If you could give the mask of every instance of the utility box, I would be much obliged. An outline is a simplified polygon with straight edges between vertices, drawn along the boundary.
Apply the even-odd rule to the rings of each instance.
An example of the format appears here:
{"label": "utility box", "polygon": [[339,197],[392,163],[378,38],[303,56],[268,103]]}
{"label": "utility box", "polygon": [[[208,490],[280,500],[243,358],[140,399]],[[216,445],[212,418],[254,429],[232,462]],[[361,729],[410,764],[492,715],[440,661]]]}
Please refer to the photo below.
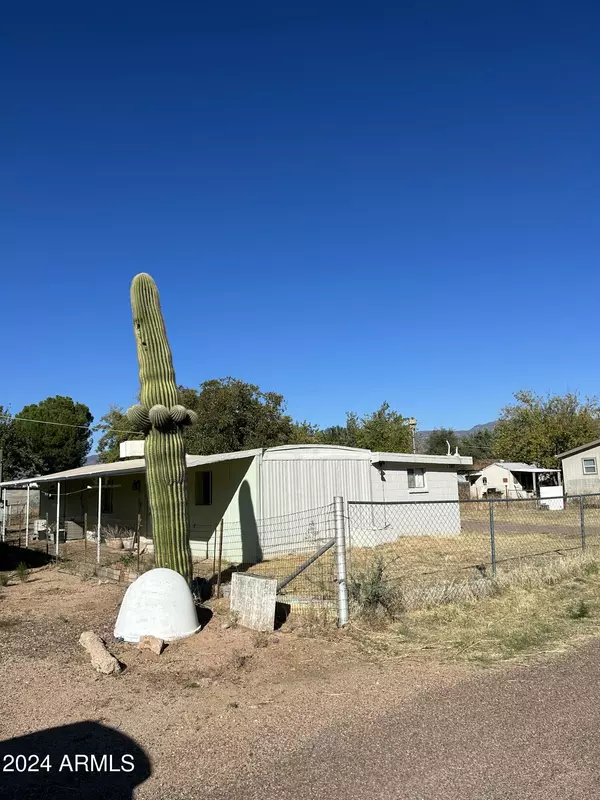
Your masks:
{"label": "utility box", "polygon": [[120,459],[135,458],[139,458],[144,456],[144,440],[128,440],[120,443]]}
{"label": "utility box", "polygon": [[239,625],[258,631],[273,631],[275,622],[277,580],[250,574],[233,572],[231,584],[230,611],[236,618]]}

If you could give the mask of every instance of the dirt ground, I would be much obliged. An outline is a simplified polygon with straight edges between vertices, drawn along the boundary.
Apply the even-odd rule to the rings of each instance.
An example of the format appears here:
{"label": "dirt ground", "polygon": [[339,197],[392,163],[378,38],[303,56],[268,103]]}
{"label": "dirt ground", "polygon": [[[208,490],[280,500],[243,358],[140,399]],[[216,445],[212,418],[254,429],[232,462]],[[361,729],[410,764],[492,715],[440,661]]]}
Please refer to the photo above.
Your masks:
{"label": "dirt ground", "polygon": [[[29,750],[107,754],[124,745],[146,769],[142,776],[103,774],[85,791],[48,789],[47,776],[27,775],[27,791],[22,791],[19,775],[0,774],[0,797],[26,800],[130,798],[136,784],[135,798],[181,800],[207,795],[217,800],[312,797],[394,797],[410,800],[436,800],[440,797],[495,798],[597,797],[600,781],[595,770],[587,770],[587,752],[578,738],[578,729],[597,685],[597,622],[600,617],[600,569],[591,556],[577,568],[564,564],[562,578],[477,603],[435,608],[398,623],[392,648],[389,632],[354,623],[343,631],[324,624],[317,614],[293,614],[273,635],[256,634],[230,624],[226,600],[201,608],[203,631],[191,638],[168,646],[161,657],[114,640],[112,633],[125,586],[83,578],[49,567],[31,570],[24,583],[14,577],[0,591],[0,765],[7,750],[19,753],[29,741]],[[97,631],[125,667],[119,676],[97,675],[78,640],[83,630]],[[568,740],[560,793],[549,790],[556,767],[556,748]],[[497,773],[494,785],[482,791],[488,771]],[[543,742],[535,732],[552,731],[553,741]],[[511,743],[515,730],[530,749]],[[587,736],[598,727],[597,719],[589,717]],[[585,667],[587,674],[578,687],[572,681]],[[129,781],[122,792],[115,790],[118,779]],[[520,696],[514,697],[514,686],[523,686]],[[87,734],[100,730],[104,739]]]}
{"label": "dirt ground", "polygon": [[[238,627],[222,628],[229,620],[226,608],[205,611],[205,627],[196,637],[169,645],[160,657],[114,640],[112,633],[124,587],[44,568],[32,571],[24,584],[12,579],[10,585],[0,589],[0,683],[2,688],[0,740],[91,719],[129,735],[150,756],[152,775],[137,791],[136,798],[196,797],[199,784],[205,793],[238,776],[251,774],[261,765],[306,741],[347,711],[361,707],[366,715],[387,707],[390,692],[396,697],[421,690],[429,681],[439,685],[456,679],[464,668],[402,663],[359,652],[350,637],[332,627],[328,635],[311,636],[313,618],[293,615],[274,635],[258,635]],[[78,639],[82,631],[90,629],[100,634],[125,667],[121,675],[108,677],[96,675]]]}

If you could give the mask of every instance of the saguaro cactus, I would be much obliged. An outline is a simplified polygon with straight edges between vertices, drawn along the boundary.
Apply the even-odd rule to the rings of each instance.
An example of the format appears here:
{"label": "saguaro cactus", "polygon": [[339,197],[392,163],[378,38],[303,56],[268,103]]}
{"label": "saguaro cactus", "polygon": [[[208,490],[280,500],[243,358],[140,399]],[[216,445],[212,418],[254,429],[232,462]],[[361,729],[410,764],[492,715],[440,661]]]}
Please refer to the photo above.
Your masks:
{"label": "saguaro cactus", "polygon": [[150,275],[143,273],[135,276],[131,286],[131,299],[141,387],[141,404],[131,407],[127,413],[128,420],[134,429],[145,433],[146,475],[152,519],[152,529],[156,565],[176,570],[189,581],[191,577],[191,552],[189,540],[189,527],[187,474],[182,426],[196,422],[196,413],[177,404],[177,390],[171,352],[167,337],[156,284]]}

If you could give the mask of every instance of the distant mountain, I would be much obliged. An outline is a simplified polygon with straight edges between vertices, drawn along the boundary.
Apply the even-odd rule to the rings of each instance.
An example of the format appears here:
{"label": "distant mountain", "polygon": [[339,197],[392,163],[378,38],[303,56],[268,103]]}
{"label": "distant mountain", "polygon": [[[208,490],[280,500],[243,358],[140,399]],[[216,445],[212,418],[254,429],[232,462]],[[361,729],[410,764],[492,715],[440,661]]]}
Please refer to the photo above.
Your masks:
{"label": "distant mountain", "polygon": [[99,463],[99,457],[97,454],[93,454],[86,457],[85,466],[91,465],[95,465]]}
{"label": "distant mountain", "polygon": [[[456,430],[455,433],[460,438],[472,435],[481,430],[493,430],[498,421],[492,421],[487,423],[478,424],[467,430]],[[432,432],[432,430],[417,430],[416,437],[418,446],[424,445],[427,439]]]}

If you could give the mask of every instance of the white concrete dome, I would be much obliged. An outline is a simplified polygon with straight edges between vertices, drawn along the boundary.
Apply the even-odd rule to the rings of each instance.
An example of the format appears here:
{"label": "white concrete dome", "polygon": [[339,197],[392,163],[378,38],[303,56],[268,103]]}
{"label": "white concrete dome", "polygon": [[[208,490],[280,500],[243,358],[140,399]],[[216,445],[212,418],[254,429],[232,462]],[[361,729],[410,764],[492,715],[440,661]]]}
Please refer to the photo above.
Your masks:
{"label": "white concrete dome", "polygon": [[200,630],[193,596],[184,578],[177,572],[164,568],[156,568],[145,573],[135,580],[127,589],[120,608],[115,627],[114,636],[136,644],[142,636],[150,635],[170,642],[190,636]]}

